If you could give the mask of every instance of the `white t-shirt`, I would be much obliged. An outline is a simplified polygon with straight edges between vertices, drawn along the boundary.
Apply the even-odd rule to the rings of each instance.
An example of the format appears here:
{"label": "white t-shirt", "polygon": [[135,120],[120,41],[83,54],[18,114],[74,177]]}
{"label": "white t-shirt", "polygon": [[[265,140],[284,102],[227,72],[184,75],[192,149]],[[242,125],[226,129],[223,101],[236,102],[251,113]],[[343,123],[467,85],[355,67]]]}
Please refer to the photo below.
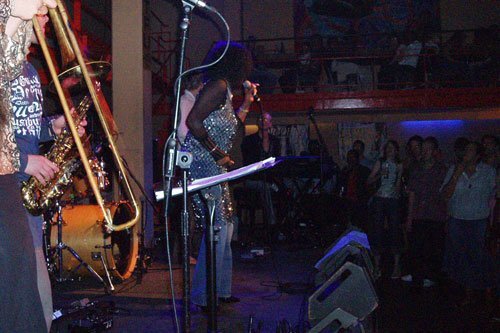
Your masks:
{"label": "white t-shirt", "polygon": [[403,51],[404,57],[399,61],[399,65],[406,65],[411,66],[415,68],[417,67],[418,59],[420,53],[422,48],[422,43],[417,40],[416,40],[411,43],[412,44],[407,45]]}
{"label": "white t-shirt", "polygon": [[[492,167],[483,163],[477,164],[475,173],[469,177],[467,173],[463,172],[458,179],[455,190],[448,203],[448,212],[451,217],[464,220],[477,220],[489,218],[490,210],[489,201],[494,197],[496,182],[496,170]],[[454,164],[449,169],[444,181],[442,188],[449,182],[455,170]]]}
{"label": "white t-shirt", "polygon": [[181,143],[184,143],[185,138],[188,132],[188,128],[186,122],[188,116],[196,100],[196,98],[189,90],[185,90],[183,95],[181,96],[180,105],[180,122],[178,128],[177,134],[179,139]]}

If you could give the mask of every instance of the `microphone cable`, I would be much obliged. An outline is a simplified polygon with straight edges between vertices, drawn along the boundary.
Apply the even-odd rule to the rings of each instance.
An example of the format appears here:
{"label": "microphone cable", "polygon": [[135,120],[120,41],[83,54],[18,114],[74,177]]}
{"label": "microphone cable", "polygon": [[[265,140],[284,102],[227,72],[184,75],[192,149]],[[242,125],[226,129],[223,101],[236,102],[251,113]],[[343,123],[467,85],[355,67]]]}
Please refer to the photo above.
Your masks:
{"label": "microphone cable", "polygon": [[[174,318],[177,333],[180,333],[181,329],[178,316],[175,294],[171,254],[170,250],[169,231],[169,225],[168,218],[165,218],[165,224],[166,228],[165,232],[167,252],[168,269],[170,277],[169,281],[170,285]],[[230,39],[230,31],[228,23],[220,13],[214,7],[204,7],[210,11],[217,15],[225,25],[227,33],[227,42],[224,50],[220,57],[211,63],[193,68],[180,73],[174,83],[174,95],[180,93],[177,89],[178,83],[181,78],[189,73],[210,67],[219,62],[225,55],[229,47]],[[166,157],[168,150],[168,146],[166,143],[164,146],[162,162],[162,174],[166,175]],[[174,129],[176,127],[178,112],[175,112],[174,117]],[[167,181],[165,176],[163,178],[163,188],[167,189]],[[171,200],[170,195],[164,198],[164,200]],[[174,134],[173,130],[168,139],[171,139]],[[164,207],[168,208],[168,203]],[[169,140],[165,141],[169,143]],[[166,215],[169,212],[165,212]]]}

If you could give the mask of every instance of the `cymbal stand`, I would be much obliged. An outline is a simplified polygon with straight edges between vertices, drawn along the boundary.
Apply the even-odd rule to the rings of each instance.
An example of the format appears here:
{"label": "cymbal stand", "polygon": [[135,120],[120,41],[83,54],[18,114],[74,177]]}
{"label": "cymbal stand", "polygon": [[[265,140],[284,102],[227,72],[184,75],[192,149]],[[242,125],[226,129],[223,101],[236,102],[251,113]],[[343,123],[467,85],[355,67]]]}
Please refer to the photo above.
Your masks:
{"label": "cymbal stand", "polygon": [[[57,240],[56,251],[58,267],[57,271],[56,282],[63,282],[69,280],[63,277],[63,250],[67,250],[80,264],[72,271],[76,271],[82,266],[90,272],[93,277],[103,284],[104,288],[107,293],[114,291],[114,287],[110,280],[108,274],[108,282],[110,283],[109,287],[104,280],[92,267],[92,266],[85,262],[74,249],[63,242],[62,238],[63,226],[65,223],[62,216],[62,211],[63,205],[58,201],[56,201],[57,219]],[[101,260],[107,273],[107,268],[101,256]]]}
{"label": "cymbal stand", "polygon": [[319,187],[321,193],[324,189],[325,182],[324,175],[325,177],[324,162],[325,160],[329,159],[330,155],[328,149],[321,132],[317,124],[314,114],[314,109],[315,108],[311,107],[308,112],[308,117],[310,121],[311,121],[313,125],[319,141],[320,147],[320,183],[314,188],[316,189]]}

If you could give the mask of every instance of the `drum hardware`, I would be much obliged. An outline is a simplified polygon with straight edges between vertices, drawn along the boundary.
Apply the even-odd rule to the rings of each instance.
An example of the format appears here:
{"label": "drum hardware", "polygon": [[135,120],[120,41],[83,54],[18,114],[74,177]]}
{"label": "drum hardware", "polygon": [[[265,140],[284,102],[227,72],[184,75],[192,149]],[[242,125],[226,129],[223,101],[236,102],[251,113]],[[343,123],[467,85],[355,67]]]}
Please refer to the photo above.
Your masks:
{"label": "drum hardware", "polygon": [[[107,280],[111,291],[114,291],[115,289],[113,284],[111,278],[109,271],[108,266],[105,261],[101,253],[102,252],[91,252],[91,254],[92,260],[96,261],[100,261],[105,271],[106,278]],[[107,247],[102,247],[105,248],[109,248]],[[97,245],[96,248],[98,247]]]}
{"label": "drum hardware", "polygon": [[[108,286],[104,280],[94,269],[93,267],[83,260],[77,252],[71,247],[64,243],[62,239],[63,227],[66,223],[63,218],[62,209],[64,204],[59,201],[56,201],[57,218],[56,222],[57,226],[57,244],[55,247],[55,254],[57,257],[56,282],[63,282],[71,279],[63,278],[63,253],[65,249],[79,262],[78,266],[71,270],[71,272],[77,272],[82,266],[94,277],[101,283],[103,284],[104,288],[107,293],[114,291],[114,287],[109,276],[108,270],[100,253],[99,255],[106,271],[109,284]],[[54,272],[55,268],[53,263],[50,263],[50,254],[47,258],[48,267],[49,271]],[[47,222],[45,222],[46,226],[44,229],[44,239],[47,239]],[[46,252],[50,252],[49,248],[46,244]]]}
{"label": "drum hardware", "polygon": [[54,275],[56,270],[54,262],[51,258],[52,253],[50,245],[50,224],[52,213],[48,210],[43,212],[42,235],[43,252],[46,266],[47,266],[48,273],[52,276]]}
{"label": "drum hardware", "polygon": [[[136,284],[142,284],[143,275],[147,272],[148,268],[151,264],[152,258],[150,253],[148,249],[146,249],[145,242],[145,237],[146,223],[148,211],[148,207],[145,203],[146,199],[142,198],[141,201],[141,211],[143,215],[141,219],[141,226],[139,234],[138,232],[139,243],[139,247],[137,259],[136,270]],[[156,214],[160,214],[157,211]]]}
{"label": "drum hardware", "polygon": [[[80,269],[83,264],[74,256],[66,255],[62,257],[62,267],[57,256],[60,250],[56,244],[69,244],[82,261],[89,263],[99,260],[100,264],[92,264],[92,269],[104,280],[112,292],[114,288],[112,282],[126,280],[133,274],[138,254],[138,239],[135,227],[106,234],[102,211],[98,205],[73,205],[68,202],[60,202],[61,210],[53,210],[45,214],[44,247],[49,271],[53,276],[58,277],[60,266],[62,271],[70,272],[79,277],[91,275],[95,278],[94,274],[88,269]],[[117,202],[107,205],[115,225],[121,225],[130,219],[133,209],[128,202]],[[55,231],[57,224],[62,229],[60,238]]]}

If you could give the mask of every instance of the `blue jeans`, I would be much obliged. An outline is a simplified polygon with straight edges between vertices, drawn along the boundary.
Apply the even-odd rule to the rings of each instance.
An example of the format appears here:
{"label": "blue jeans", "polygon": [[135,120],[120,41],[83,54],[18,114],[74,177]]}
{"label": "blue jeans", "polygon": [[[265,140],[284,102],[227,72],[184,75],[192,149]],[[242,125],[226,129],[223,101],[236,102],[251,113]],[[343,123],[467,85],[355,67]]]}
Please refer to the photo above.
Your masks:
{"label": "blue jeans", "polygon": [[495,265],[498,266],[485,248],[485,238],[488,219],[476,220],[465,220],[450,218],[448,222],[448,228],[444,264],[444,270],[448,273],[450,278],[459,283],[467,288],[479,290],[498,286],[498,278],[495,274]]}
{"label": "blue jeans", "polygon": [[[393,254],[400,254],[402,246],[402,237],[400,209],[400,199],[394,198],[384,198],[375,196],[372,203],[375,215],[373,223],[371,239],[370,241],[375,253],[380,254],[383,248],[390,248]],[[387,223],[388,229],[386,233],[384,226],[386,219],[387,217]]]}
{"label": "blue jeans", "polygon": [[[232,258],[231,241],[234,227],[233,223],[225,223],[220,225],[221,229],[218,233],[219,240],[216,244],[216,291],[217,297],[222,297],[226,298],[231,296],[232,276]],[[206,281],[207,277],[206,272],[206,256],[205,237],[203,237],[193,277],[191,294],[192,302],[197,305],[203,306],[207,306],[207,298]]]}

